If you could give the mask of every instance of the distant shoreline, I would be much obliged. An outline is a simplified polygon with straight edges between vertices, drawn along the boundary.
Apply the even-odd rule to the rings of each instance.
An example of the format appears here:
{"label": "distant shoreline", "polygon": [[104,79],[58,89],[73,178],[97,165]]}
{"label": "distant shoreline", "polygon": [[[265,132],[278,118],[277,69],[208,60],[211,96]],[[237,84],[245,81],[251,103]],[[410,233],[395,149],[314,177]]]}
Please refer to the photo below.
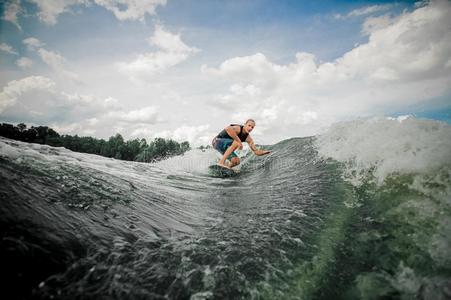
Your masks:
{"label": "distant shoreline", "polygon": [[108,141],[91,137],[83,137],[67,135],[61,135],[50,127],[46,126],[30,127],[29,129],[23,122],[15,126],[8,123],[2,123],[0,126],[0,136],[20,141],[32,143],[43,144],[58,147],[63,147],[76,152],[94,154],[117,159],[130,161],[149,162],[153,162],[177,155],[181,155],[191,149],[188,141],[179,143],[171,139],[157,138],[148,143],[145,138],[125,141],[119,133],[109,138]]}

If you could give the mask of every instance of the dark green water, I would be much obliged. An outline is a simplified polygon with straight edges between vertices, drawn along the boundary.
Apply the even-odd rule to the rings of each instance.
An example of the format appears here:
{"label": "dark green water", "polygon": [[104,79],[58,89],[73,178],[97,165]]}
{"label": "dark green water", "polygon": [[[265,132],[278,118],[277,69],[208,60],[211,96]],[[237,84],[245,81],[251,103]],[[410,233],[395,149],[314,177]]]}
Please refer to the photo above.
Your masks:
{"label": "dark green water", "polygon": [[348,161],[324,157],[324,137],[319,144],[315,138],[297,138],[283,141],[270,147],[275,153],[264,157],[246,156],[238,176],[222,179],[209,176],[208,167],[215,159],[214,153],[195,150],[184,156],[153,165],[127,162],[71,152],[65,149],[0,140],[0,158],[1,273],[5,294],[12,295],[11,299],[216,299],[449,299],[451,295],[451,241],[450,164],[446,159],[437,167],[414,172],[391,172],[380,181],[377,167],[364,169],[358,185],[353,183]]}

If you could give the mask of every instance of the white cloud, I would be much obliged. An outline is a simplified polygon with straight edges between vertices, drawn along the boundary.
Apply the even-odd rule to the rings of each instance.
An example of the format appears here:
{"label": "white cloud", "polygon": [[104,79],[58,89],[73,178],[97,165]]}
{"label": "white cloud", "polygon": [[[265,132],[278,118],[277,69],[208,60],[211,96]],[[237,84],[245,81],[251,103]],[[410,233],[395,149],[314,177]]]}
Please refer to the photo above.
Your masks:
{"label": "white cloud", "polygon": [[51,124],[50,127],[60,134],[75,134],[79,133],[83,130],[83,126],[79,123],[78,122],[76,123],[63,124],[55,123]]}
{"label": "white cloud", "polygon": [[298,121],[299,121],[303,124],[307,124],[311,123],[316,120],[318,119],[318,113],[311,111],[305,111],[307,112],[302,112],[299,116],[297,120]]}
{"label": "white cloud", "polygon": [[65,98],[67,103],[72,103],[79,106],[83,106],[90,105],[96,102],[100,102],[95,96],[91,95],[83,95],[76,93],[74,94],[70,94],[65,92],[61,92],[61,93],[64,97]]}
{"label": "white cloud", "polygon": [[75,120],[83,126],[76,128],[80,131],[92,130],[100,128],[104,129],[121,128],[125,125],[128,127],[133,124],[137,124],[148,123],[153,124],[158,121],[157,109],[153,107],[146,107],[142,109],[127,111],[120,103],[117,99],[110,97],[103,99],[93,95],[71,94],[65,92],[61,92],[61,99],[55,105],[62,110],[67,117],[65,119]]}
{"label": "white cloud", "polygon": [[[40,76],[30,76],[17,81],[11,81],[5,86],[0,94],[0,113],[9,118],[21,120],[25,118],[32,122],[49,124],[62,133],[71,133],[86,134],[100,131],[104,134],[112,134],[112,128],[125,128],[136,125],[159,123],[157,108],[153,107],[146,107],[136,110],[126,110],[116,99],[109,97],[103,99],[93,95],[85,94],[69,93],[59,90],[51,79]],[[38,91],[45,92],[40,94],[36,93]]]}
{"label": "white cloud", "polygon": [[258,99],[255,101],[248,101],[229,110],[232,114],[232,120],[237,123],[244,123],[248,119],[253,119],[256,121],[256,125],[255,129],[252,133],[253,136],[260,136],[267,132],[276,124],[285,119],[283,115],[285,111],[286,103],[283,99],[273,97],[269,97],[262,100]]}
{"label": "white cloud", "polygon": [[371,33],[387,27],[395,21],[394,19],[390,18],[390,16],[386,15],[378,17],[370,17],[366,19],[363,25],[362,32],[363,33],[367,35],[370,35]]}
{"label": "white cloud", "polygon": [[230,91],[237,95],[248,95],[252,97],[257,96],[261,93],[261,90],[257,87],[255,85],[249,84],[245,86],[242,86],[238,84],[235,84],[230,87]]}
{"label": "white cloud", "polygon": [[355,76],[363,75],[377,78],[377,72],[390,73],[389,78],[396,77],[403,81],[417,80],[430,78],[434,74],[438,75],[449,74],[449,70],[444,69],[443,65],[451,56],[451,32],[445,24],[451,24],[451,4],[446,1],[436,1],[425,7],[420,8],[409,14],[405,14],[393,21],[389,22],[387,26],[371,32],[368,43],[357,48],[345,54],[336,64],[339,69]]}
{"label": "white cloud", "polygon": [[362,7],[354,10],[345,15],[337,14],[335,16],[336,19],[342,19],[356,17],[368,15],[380,12],[389,10],[390,9],[395,5],[392,4],[386,4],[382,5],[375,5]]}
{"label": "white cloud", "polygon": [[118,64],[119,70],[127,74],[132,78],[139,77],[143,75],[152,75],[159,71],[161,71],[174,66],[187,59],[188,55],[183,53],[163,52],[155,52],[153,53],[147,53],[138,55],[136,59],[131,62],[126,63],[124,62]]}
{"label": "white cloud", "polygon": [[109,109],[110,110],[122,110],[123,108],[120,104],[118,99],[116,99],[112,97],[108,97],[103,101],[103,105]]}
{"label": "white cloud", "polygon": [[19,97],[28,92],[36,90],[41,90],[51,92],[53,92],[55,84],[51,79],[45,77],[39,76],[31,76],[18,80],[14,80],[9,82],[2,90],[0,94],[0,113],[4,112],[7,108],[15,105]]}
{"label": "white cloud", "polygon": [[127,20],[137,20],[144,21],[145,14],[155,15],[155,10],[159,5],[164,6],[167,1],[165,0],[143,0],[139,1],[133,0],[93,0],[97,5],[105,7],[108,10],[112,11],[117,18],[122,21]]}
{"label": "white cloud", "polygon": [[76,122],[77,123],[70,123],[64,124],[54,123],[49,125],[49,127],[53,129],[57,132],[61,134],[70,134],[74,135],[76,134],[82,136],[92,136],[96,134],[97,130],[92,128],[85,128],[85,124]]}
{"label": "white cloud", "polygon": [[[284,128],[289,135],[300,135],[299,130],[315,133],[315,128],[323,127],[325,121],[330,122],[346,117],[369,114],[389,108],[393,108],[393,104],[403,107],[439,96],[451,93],[451,69],[448,63],[451,59],[451,32],[446,24],[451,24],[451,3],[447,1],[435,1],[426,6],[392,19],[367,20],[364,27],[372,22],[368,43],[358,46],[332,62],[318,62],[312,54],[298,53],[294,63],[284,65],[273,63],[264,55],[260,53],[248,56],[231,58],[223,62],[216,68],[202,67],[203,73],[208,76],[216,76],[225,80],[231,86],[230,93],[216,96],[211,104],[241,118],[254,116],[257,120],[257,128],[263,124],[263,131],[276,136],[280,124],[299,125],[290,132],[290,128]],[[258,92],[258,97],[244,93],[242,87],[252,85]]]}
{"label": "white cloud", "polygon": [[144,137],[149,137],[153,136],[154,132],[154,131],[147,126],[145,127],[140,127],[133,130],[130,135],[132,136],[130,137],[140,137],[140,138]]}
{"label": "white cloud", "polygon": [[36,38],[32,37],[28,38],[27,38],[22,41],[27,47],[29,51],[33,51],[38,49],[44,46],[45,44]]}
{"label": "white cloud", "polygon": [[67,93],[61,90],[58,102],[53,104],[53,105],[64,110],[64,113],[72,119],[74,119],[85,122],[88,125],[93,126],[94,124],[101,126],[101,124],[107,124],[121,122],[128,113],[123,111],[126,109],[121,105],[117,99],[110,97],[104,99],[90,94]]}
{"label": "white cloud", "polygon": [[33,64],[33,61],[30,59],[26,57],[21,57],[16,61],[16,65],[23,69],[31,68]]}
{"label": "white cloud", "polygon": [[41,21],[49,25],[55,25],[59,15],[66,12],[70,12],[70,8],[79,5],[88,6],[94,3],[114,13],[117,19],[122,21],[127,20],[137,20],[144,21],[145,14],[155,15],[155,9],[160,5],[164,6],[166,4],[166,0],[29,0],[38,6],[38,16]]}
{"label": "white cloud", "polygon": [[0,117],[18,121],[26,120],[35,124],[49,125],[60,133],[79,134],[95,134],[99,137],[107,137],[117,132],[127,135],[135,129],[151,125],[156,127],[162,120],[159,116],[159,111],[157,107],[153,106],[132,109],[121,104],[119,100],[110,96],[106,97],[101,97],[91,94],[70,93],[60,89],[53,80],[42,76],[32,76],[17,80],[10,81],[0,92]]}
{"label": "white cloud", "polygon": [[85,129],[81,131],[83,136],[93,136],[96,132],[96,130],[94,129]]}
{"label": "white cloud", "polygon": [[356,9],[350,12],[347,16],[350,17],[361,16],[370,14],[383,11],[389,10],[394,5],[388,4],[384,5],[374,5]]}
{"label": "white cloud", "polygon": [[277,106],[273,106],[273,107],[263,109],[261,112],[260,117],[260,119],[271,121],[271,122],[277,120],[278,118],[278,110]]}
{"label": "white cloud", "polygon": [[5,43],[1,43],[0,46],[0,50],[6,52],[10,54],[17,55],[19,54],[9,45]]}
{"label": "white cloud", "polygon": [[[205,65],[201,67],[201,71],[214,75],[219,75],[225,77],[231,76],[235,78],[241,78],[243,79],[251,77],[255,82],[260,83],[268,80],[267,76],[272,73],[274,75],[285,67],[271,63],[262,53],[258,53],[250,56],[232,58],[225,61],[220,65],[218,69],[213,68],[209,68]],[[266,76],[261,78],[261,80],[257,79],[262,75]]]}
{"label": "white cloud", "polygon": [[55,71],[73,80],[77,80],[78,79],[78,75],[70,71],[66,70],[65,65],[65,58],[63,57],[58,53],[41,48],[37,50],[37,51],[42,60],[48,65]]}
{"label": "white cloud", "polygon": [[181,39],[180,34],[174,34],[164,30],[163,26],[160,25],[156,25],[155,31],[153,36],[149,38],[150,45],[154,45],[159,48],[168,52],[183,53],[195,53],[199,51],[197,48],[187,46]]}
{"label": "white cloud", "polygon": [[[36,38],[30,37],[22,41],[27,47],[28,51],[36,51],[43,62],[53,69],[58,75],[62,75],[72,80],[77,81],[79,76],[73,72],[66,70],[66,59],[60,54],[56,52],[44,49],[45,44]],[[22,67],[23,66],[29,66],[26,64],[31,61],[21,61],[22,65],[17,64]]]}
{"label": "white cloud", "polygon": [[91,119],[87,119],[87,123],[91,126],[94,126],[98,124],[99,122],[100,121],[96,118],[89,118]]}
{"label": "white cloud", "polygon": [[5,7],[4,14],[2,17],[3,20],[8,21],[16,25],[19,30],[22,30],[20,25],[19,25],[17,16],[21,11],[20,5],[20,1],[18,0],[13,0],[6,3],[5,2]]}
{"label": "white cloud", "polygon": [[153,133],[144,129],[142,130],[138,130],[134,133],[137,135],[140,133],[146,133],[154,138],[159,137],[172,139],[178,142],[188,141],[192,145],[198,146],[210,144],[214,133],[209,131],[210,126],[207,124],[196,126],[191,126],[183,125],[173,130],[167,130]]}
{"label": "white cloud", "polygon": [[36,4],[38,8],[38,16],[41,21],[47,24],[51,25],[55,25],[57,22],[57,17],[61,14],[69,11],[68,7],[76,5],[84,4],[85,5],[90,2],[87,0],[29,0]]}
{"label": "white cloud", "polygon": [[64,59],[61,55],[55,52],[49,51],[42,48],[38,50],[38,53],[41,58],[45,63],[51,67],[56,70],[60,70],[63,69],[63,65]]}
{"label": "white cloud", "polygon": [[154,124],[158,122],[158,109],[154,106],[147,106],[149,107],[144,107],[140,109],[126,112],[116,112],[110,113],[109,117],[113,117],[116,119],[129,123],[141,123]]}
{"label": "white cloud", "polygon": [[128,75],[133,80],[138,80],[141,78],[154,75],[156,73],[174,66],[184,61],[200,50],[194,47],[190,47],[181,41],[180,34],[174,34],[164,30],[164,29],[161,25],[157,25],[153,36],[148,39],[150,43],[161,49],[160,51],[146,53],[138,55],[136,59],[130,62],[122,62],[117,64],[120,71]]}
{"label": "white cloud", "polygon": [[206,131],[210,128],[208,124],[204,125],[194,126],[187,126],[185,125],[180,127],[175,130],[174,131],[172,135],[173,139],[177,141],[188,141],[193,144],[195,144],[197,140],[198,141],[202,141],[206,138],[210,139],[210,135],[205,136]]}

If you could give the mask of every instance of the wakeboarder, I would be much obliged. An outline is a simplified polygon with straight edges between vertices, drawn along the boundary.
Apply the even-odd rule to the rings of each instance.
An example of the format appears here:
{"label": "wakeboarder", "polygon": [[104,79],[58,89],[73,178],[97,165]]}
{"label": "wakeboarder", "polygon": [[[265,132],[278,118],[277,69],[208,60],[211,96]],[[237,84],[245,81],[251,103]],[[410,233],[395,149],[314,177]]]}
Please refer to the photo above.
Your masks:
{"label": "wakeboarder", "polygon": [[231,169],[231,168],[240,164],[240,160],[238,156],[234,151],[237,149],[243,149],[242,142],[247,142],[250,148],[254,153],[256,155],[260,156],[265,155],[270,153],[272,151],[258,149],[250,135],[256,124],[253,119],[248,119],[244,125],[234,124],[229,125],[223,130],[213,139],[212,144],[213,148],[220,152],[223,156],[218,163],[219,166]]}

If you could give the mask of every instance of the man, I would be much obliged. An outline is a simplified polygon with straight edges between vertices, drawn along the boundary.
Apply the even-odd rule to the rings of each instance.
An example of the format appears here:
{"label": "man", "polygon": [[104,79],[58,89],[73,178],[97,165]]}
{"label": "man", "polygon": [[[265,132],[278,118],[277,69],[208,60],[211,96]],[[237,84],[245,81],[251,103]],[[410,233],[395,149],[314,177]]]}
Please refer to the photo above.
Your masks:
{"label": "man", "polygon": [[[228,126],[223,130],[213,139],[212,144],[213,148],[220,152],[223,155],[218,164],[219,165],[226,168],[231,168],[239,164],[240,164],[240,160],[234,151],[237,149],[242,149],[243,147],[242,142],[247,142],[254,153],[259,156],[264,155],[270,153],[270,151],[257,149],[249,133],[254,129],[255,125],[255,121],[253,119],[249,119],[242,125],[232,124]],[[230,160],[228,164],[226,164],[226,159]]]}

